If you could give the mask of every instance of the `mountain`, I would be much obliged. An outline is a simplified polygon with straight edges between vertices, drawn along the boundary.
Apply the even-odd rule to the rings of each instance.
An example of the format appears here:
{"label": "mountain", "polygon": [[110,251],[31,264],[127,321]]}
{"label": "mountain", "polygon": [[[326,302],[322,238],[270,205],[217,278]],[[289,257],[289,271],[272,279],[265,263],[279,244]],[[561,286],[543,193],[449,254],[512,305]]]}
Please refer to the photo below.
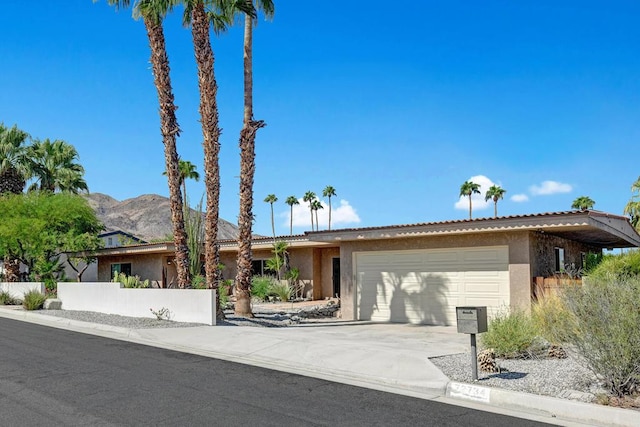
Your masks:
{"label": "mountain", "polygon": [[[172,234],[172,228],[169,199],[162,196],[153,194],[143,195],[135,198],[119,201],[107,195],[99,193],[92,193],[86,196],[90,206],[95,210],[97,216],[109,231],[120,230],[127,232],[148,241],[164,239]],[[237,226],[223,219],[218,220],[218,239],[237,239]]]}

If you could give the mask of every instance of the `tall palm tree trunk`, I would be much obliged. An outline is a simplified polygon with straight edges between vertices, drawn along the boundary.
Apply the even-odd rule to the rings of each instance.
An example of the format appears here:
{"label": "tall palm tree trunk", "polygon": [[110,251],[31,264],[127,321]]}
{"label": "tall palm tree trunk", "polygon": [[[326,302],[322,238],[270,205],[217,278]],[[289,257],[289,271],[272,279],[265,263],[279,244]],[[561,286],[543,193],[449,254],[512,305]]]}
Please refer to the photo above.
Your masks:
{"label": "tall palm tree trunk", "polygon": [[290,207],[290,235],[293,235],[292,231],[293,217],[293,203]]}
{"label": "tall palm tree trunk", "polygon": [[496,200],[494,200],[494,218],[497,218],[498,214],[497,213],[497,205],[498,201]]}
{"label": "tall palm tree trunk", "polygon": [[176,146],[176,139],[180,132],[175,113],[176,108],[170,79],[170,69],[165,44],[162,22],[145,17],[143,19],[149,40],[151,51],[151,61],[156,89],[158,94],[161,129],[164,147],[166,168],[168,178],[170,205],[176,256],[175,262],[177,271],[178,287],[183,288],[190,283],[188,250],[183,211],[183,202],[180,187],[180,180],[179,161]]}
{"label": "tall palm tree trunk", "polygon": [[329,212],[328,227],[329,232],[331,229],[331,223],[332,211],[331,196],[328,197],[329,201]]}
{"label": "tall palm tree trunk", "polygon": [[472,201],[471,197],[473,196],[469,195],[468,198],[469,196],[469,218],[471,221],[472,217]]}
{"label": "tall palm tree trunk", "polygon": [[192,35],[198,72],[198,80],[200,95],[200,112],[203,138],[206,199],[205,234],[205,271],[207,288],[216,289],[216,316],[219,321],[225,318],[224,313],[220,304],[219,295],[220,271],[218,267],[220,263],[218,237],[219,202],[220,188],[219,157],[220,146],[219,142],[220,132],[216,97],[217,93],[217,85],[214,70],[214,57],[210,41],[209,22],[207,18],[203,2],[198,2],[192,13]]}
{"label": "tall palm tree trunk", "polygon": [[253,188],[255,169],[255,139],[257,130],[265,126],[264,121],[257,121],[253,119],[252,99],[252,17],[245,14],[244,45],[244,110],[243,127],[240,134],[240,210],[238,218],[239,233],[238,238],[238,250],[236,284],[236,294],[235,315],[247,317],[253,317],[251,306],[251,279],[252,253],[251,249],[253,214],[252,210],[253,204]]}

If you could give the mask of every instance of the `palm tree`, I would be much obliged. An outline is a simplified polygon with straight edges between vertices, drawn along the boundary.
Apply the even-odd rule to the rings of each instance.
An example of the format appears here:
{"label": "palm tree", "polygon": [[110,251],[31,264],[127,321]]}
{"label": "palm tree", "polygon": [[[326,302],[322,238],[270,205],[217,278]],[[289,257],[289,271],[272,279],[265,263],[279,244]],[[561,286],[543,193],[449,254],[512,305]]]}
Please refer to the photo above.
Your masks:
{"label": "palm tree", "polygon": [[269,194],[264,200],[264,202],[270,203],[271,211],[271,219],[272,231],[274,239],[274,243],[276,238],[275,229],[274,216],[273,205],[278,199],[276,195],[274,194]]}
{"label": "palm tree", "polygon": [[475,183],[471,181],[465,181],[460,188],[460,196],[465,196],[469,197],[469,219],[472,219],[472,196],[475,192],[475,194],[480,194],[479,187],[480,189],[480,185]]}
{"label": "palm tree", "polygon": [[326,186],[323,191],[323,197],[327,197],[329,200],[329,213],[328,226],[328,230],[331,230],[332,207],[331,202],[331,198],[332,196],[336,196],[336,191],[334,187],[330,186]]}
{"label": "palm tree", "polygon": [[286,204],[290,206],[290,235],[293,235],[292,231],[293,215],[293,206],[295,205],[299,205],[299,202],[296,196],[289,196],[286,200]]}
{"label": "palm tree", "polygon": [[[265,125],[264,121],[254,119],[253,108],[252,31],[256,14],[244,13],[244,106],[243,125],[240,135],[240,210],[238,218],[238,251],[236,285],[236,295],[235,314],[240,316],[253,317],[250,294],[252,258],[251,248],[253,213],[253,189],[255,166],[255,139],[257,131]],[[274,15],[274,6],[272,0],[256,0],[255,7],[253,0],[246,0],[247,6],[250,1],[253,8],[262,10],[268,19]]]}
{"label": "palm tree", "polygon": [[313,200],[311,209],[315,212],[316,222],[315,227],[316,225],[316,231],[319,231],[318,211],[320,209],[324,209],[324,208],[320,200],[314,199],[316,200]]}
{"label": "palm tree", "polygon": [[572,209],[587,210],[592,209],[595,204],[595,200],[594,202],[590,197],[586,196],[580,196],[574,200],[571,206]]}
{"label": "palm tree", "polygon": [[[175,260],[177,275],[178,287],[185,288],[190,282],[188,248],[184,220],[182,196],[180,190],[180,179],[179,160],[176,145],[176,140],[180,133],[175,112],[176,108],[171,83],[169,62],[166,50],[163,23],[164,18],[175,4],[177,0],[135,0],[133,8],[133,18],[142,18],[148,37],[151,54],[150,60],[159,102],[160,127],[164,146],[165,163],[168,179],[170,205],[176,254]],[[131,0],[106,0],[110,4],[117,8],[130,6]]]}
{"label": "palm tree", "polygon": [[[29,164],[25,155],[25,150],[24,143],[28,137],[27,133],[20,130],[15,125],[10,128],[5,127],[3,123],[0,123],[0,198],[4,193],[18,194],[22,193],[26,182],[26,178],[29,174],[28,168]],[[9,256],[5,256],[3,262],[5,273],[5,280],[9,282],[15,282],[19,281],[20,267],[20,261]]]}
{"label": "palm tree", "polygon": [[500,199],[503,199],[503,197],[506,192],[506,190],[499,186],[492,185],[489,189],[485,194],[485,201],[492,199],[494,203],[494,218],[497,218],[497,204]]}
{"label": "palm tree", "polygon": [[[183,201],[185,202],[185,206],[187,206],[187,198],[186,183],[186,179],[193,179],[198,183],[200,176],[195,165],[189,161],[179,159],[179,182],[182,187],[182,191]],[[162,175],[167,175],[166,170]]]}
{"label": "palm tree", "polygon": [[315,193],[311,191],[307,191],[303,197],[303,201],[309,203],[309,206],[311,218],[311,228],[312,232],[314,230],[313,211],[313,203],[316,199],[316,195]]}
{"label": "palm tree", "polygon": [[79,157],[78,153],[74,146],[61,140],[52,141],[46,139],[42,141],[36,139],[26,150],[26,155],[29,162],[29,173],[28,178],[36,180],[30,185],[29,190],[36,190],[52,192],[64,191],[76,194],[80,192],[88,192],[88,187],[83,177],[84,169],[77,161]]}
{"label": "palm tree", "polygon": [[3,123],[0,123],[0,196],[4,193],[9,193],[18,194],[23,192],[27,176],[29,175],[28,167],[29,163],[25,154],[25,148],[24,144],[28,137],[27,133],[18,129],[15,125],[10,128],[5,127]]}
{"label": "palm tree", "polygon": [[629,215],[631,224],[634,228],[639,229],[640,227],[640,176],[631,186],[632,196],[626,205],[623,211],[625,215]]}

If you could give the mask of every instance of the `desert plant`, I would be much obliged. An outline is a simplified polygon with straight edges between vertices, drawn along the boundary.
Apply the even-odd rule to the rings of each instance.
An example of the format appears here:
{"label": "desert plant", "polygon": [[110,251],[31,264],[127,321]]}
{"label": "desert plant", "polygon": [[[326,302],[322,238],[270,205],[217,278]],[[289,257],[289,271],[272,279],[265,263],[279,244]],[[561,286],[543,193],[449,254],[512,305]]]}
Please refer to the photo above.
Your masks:
{"label": "desert plant", "polygon": [[5,291],[1,291],[0,294],[0,305],[14,305],[19,304],[18,300],[13,297],[10,293]]}
{"label": "desert plant", "polygon": [[153,310],[153,308],[150,308],[151,313],[156,316],[157,320],[170,320],[171,314],[170,310],[165,307],[160,308],[162,309],[157,310]]}
{"label": "desert plant", "polygon": [[226,307],[229,303],[229,298],[230,290],[233,284],[233,280],[229,279],[223,281],[222,285],[218,287],[219,298],[221,307]]}
{"label": "desert plant", "polygon": [[270,288],[270,294],[274,295],[279,298],[283,302],[288,302],[291,298],[293,294],[294,290],[289,284],[288,282],[284,281],[283,282],[273,281]]}
{"label": "desert plant", "polygon": [[556,344],[566,343],[570,332],[573,328],[573,316],[566,306],[561,296],[554,294],[542,294],[532,305],[532,309],[531,316],[538,335],[551,343]]}
{"label": "desert plant", "polygon": [[293,291],[293,295],[296,297],[300,296],[301,298],[304,288],[304,284],[299,279],[300,272],[298,268],[294,267],[286,271],[284,278],[285,278],[288,282]]}
{"label": "desert plant", "polygon": [[42,308],[46,299],[45,295],[35,290],[30,290],[24,294],[23,303],[23,307],[27,310],[37,310]]}
{"label": "desert plant", "polygon": [[582,287],[570,287],[564,290],[562,297],[564,303],[573,316],[573,328],[569,330],[568,341],[577,348],[591,370],[602,379],[606,387],[617,396],[627,395],[640,392],[640,317],[640,279],[612,273],[608,276],[591,277]]}
{"label": "desert plant", "polygon": [[536,345],[536,329],[533,321],[527,313],[519,309],[513,308],[502,308],[489,322],[488,327],[488,331],[481,335],[481,343],[484,348],[493,348],[497,357],[510,358],[525,358],[533,356],[537,352]]}
{"label": "desert plant", "polygon": [[150,284],[148,279],[143,281],[141,280],[139,276],[128,276],[124,273],[120,273],[116,272],[112,281],[113,282],[117,282],[121,283],[124,288],[149,288]]}
{"label": "desert plant", "polygon": [[271,290],[274,280],[272,277],[259,275],[252,278],[251,291],[251,295],[265,302],[271,294]]}
{"label": "desert plant", "polygon": [[206,289],[206,280],[204,276],[200,275],[194,275],[192,278],[191,284],[191,288],[194,289]]}

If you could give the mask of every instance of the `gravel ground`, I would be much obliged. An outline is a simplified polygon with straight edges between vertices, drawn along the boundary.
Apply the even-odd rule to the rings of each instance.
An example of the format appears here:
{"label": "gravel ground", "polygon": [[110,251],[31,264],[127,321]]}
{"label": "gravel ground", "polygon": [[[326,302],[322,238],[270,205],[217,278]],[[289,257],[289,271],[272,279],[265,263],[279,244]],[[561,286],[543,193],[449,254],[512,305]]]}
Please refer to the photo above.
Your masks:
{"label": "gravel ground", "polygon": [[[68,319],[101,324],[132,329],[165,328],[173,328],[203,326],[205,324],[179,322],[150,318],[131,317],[87,311],[63,310],[39,310],[33,312],[40,314],[66,318]],[[300,316],[300,312],[312,310],[317,307],[309,307],[303,310],[298,309],[288,310],[274,310],[259,308],[253,310],[255,317],[251,319],[235,316],[232,310],[225,310],[226,319],[217,325],[232,326],[271,327],[285,327],[303,323],[332,322],[336,320],[335,318],[317,319],[306,319]]]}
{"label": "gravel ground", "polygon": [[472,382],[470,353],[458,354],[430,359],[445,375],[453,381],[471,383],[484,386],[570,399],[586,402],[592,402],[597,394],[607,392],[600,387],[594,374],[583,365],[575,354],[568,352],[568,357],[564,359],[549,358],[525,359],[495,359],[502,372],[498,373],[487,373],[478,371],[478,382]]}

